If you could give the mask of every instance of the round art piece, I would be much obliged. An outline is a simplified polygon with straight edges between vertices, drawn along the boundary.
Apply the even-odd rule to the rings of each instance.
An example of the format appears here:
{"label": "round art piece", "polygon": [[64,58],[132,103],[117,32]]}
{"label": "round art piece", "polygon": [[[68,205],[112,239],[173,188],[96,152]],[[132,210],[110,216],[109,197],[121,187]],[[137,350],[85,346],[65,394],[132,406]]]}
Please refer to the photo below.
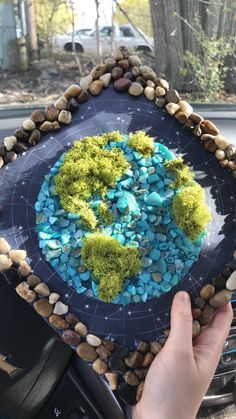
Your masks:
{"label": "round art piece", "polygon": [[[15,286],[18,293],[74,348],[82,359],[92,363],[95,371],[106,376],[112,389],[118,388],[120,396],[131,405],[140,399],[144,376],[144,366],[151,365],[145,359],[158,353],[164,343],[170,321],[170,307],[176,291],[185,290],[190,294],[193,306],[193,337],[200,333],[200,328],[211,320],[215,309],[229,301],[235,288],[235,239],[236,187],[236,151],[219,132],[213,123],[202,118],[162,79],[158,78],[152,69],[143,65],[137,56],[129,56],[126,49],[121,48],[116,51],[115,57],[98,66],[77,85],[71,85],[60,99],[43,111],[36,110],[11,137],[6,137],[0,149],[1,182],[0,269],[6,280]],[[124,374],[131,368],[141,369],[140,376],[131,391]],[[129,350],[137,352],[140,356],[132,361]],[[121,65],[122,60],[127,63],[127,73]],[[114,362],[114,358],[121,360],[119,366]]]}

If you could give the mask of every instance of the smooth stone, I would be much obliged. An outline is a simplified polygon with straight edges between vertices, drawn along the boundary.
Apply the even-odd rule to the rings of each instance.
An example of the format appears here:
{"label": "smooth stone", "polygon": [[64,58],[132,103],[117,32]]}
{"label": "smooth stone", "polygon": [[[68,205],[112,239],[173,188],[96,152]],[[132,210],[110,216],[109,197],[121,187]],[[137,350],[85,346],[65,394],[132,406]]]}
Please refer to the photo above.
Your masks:
{"label": "smooth stone", "polygon": [[90,362],[94,362],[97,358],[97,354],[94,347],[84,342],[79,344],[76,351],[77,351],[77,355],[85,361]]}
{"label": "smooth stone", "polygon": [[29,137],[29,134],[25,131],[22,129],[18,129],[16,130],[15,130],[13,135],[17,138],[17,140],[24,142],[27,142]]}
{"label": "smooth stone", "polygon": [[118,387],[117,392],[119,396],[126,404],[131,405],[131,406],[136,404],[136,387],[134,386],[130,386],[130,385],[125,383],[121,383]]}
{"label": "smooth stone", "polygon": [[39,300],[37,300],[34,304],[34,308],[37,313],[44,317],[50,317],[53,311],[53,305],[51,305],[47,299],[43,298]]}
{"label": "smooth stone", "polygon": [[137,389],[136,396],[136,400],[138,403],[141,399],[143,391],[144,385],[144,381],[141,381]]}
{"label": "smooth stone", "polygon": [[0,272],[2,272],[10,268],[12,264],[11,258],[10,260],[6,255],[0,255]]}
{"label": "smooth stone", "polygon": [[143,93],[143,89],[144,90],[142,85],[141,84],[136,82],[132,82],[130,86],[128,91],[130,92],[128,93],[134,96],[139,96]]}
{"label": "smooth stone", "polygon": [[0,253],[5,254],[9,253],[11,249],[11,247],[8,242],[7,242],[5,238],[1,237],[3,238],[0,238]]}
{"label": "smooth stone", "polygon": [[111,351],[105,346],[101,344],[101,345],[96,348],[96,351],[99,357],[100,358],[104,360],[107,360],[111,355]]}
{"label": "smooth stone", "polygon": [[138,386],[140,382],[140,380],[137,376],[134,371],[129,370],[129,371],[126,372],[124,376],[124,379],[126,383],[132,386]]}
{"label": "smooth stone", "polygon": [[58,119],[58,115],[59,117],[60,110],[55,107],[54,105],[49,105],[51,106],[47,106],[45,110],[45,116],[47,121],[52,122],[57,121]]}
{"label": "smooth stone", "polygon": [[75,326],[74,328],[75,332],[79,334],[80,336],[84,338],[84,336],[85,338],[88,332],[87,328],[82,322],[78,322]]}
{"label": "smooth stone", "polygon": [[121,67],[116,67],[118,66],[114,67],[111,71],[111,75],[114,80],[116,80],[122,77],[123,73],[123,71]]}
{"label": "smooth stone", "polygon": [[50,304],[54,304],[60,299],[60,295],[58,293],[52,292],[49,296],[49,302]]}
{"label": "smooth stone", "polygon": [[44,132],[53,131],[59,129],[60,127],[59,123],[56,121],[52,122],[46,121],[42,123],[39,128],[41,132],[42,131]]}
{"label": "smooth stone", "polygon": [[24,250],[20,250],[20,249],[18,250],[10,250],[9,252],[9,256],[12,261],[16,263],[19,263],[25,259],[27,255],[26,256],[26,251]]}
{"label": "smooth stone", "polygon": [[68,99],[73,98],[74,98],[79,95],[81,91],[81,87],[79,85],[73,84],[69,86],[66,90],[63,95]]}
{"label": "smooth stone", "polygon": [[72,117],[71,112],[70,112],[66,110],[61,110],[61,111],[58,117],[58,121],[64,124],[70,124],[72,119]]}
{"label": "smooth stone", "polygon": [[105,373],[105,376],[108,382],[109,386],[112,391],[116,390],[118,385],[118,374],[113,372],[107,372],[109,373]]}
{"label": "smooth stone", "polygon": [[89,90],[88,89],[93,80],[93,76],[90,74],[84,77],[80,80],[80,85],[81,89],[85,90]]}
{"label": "smooth stone", "polygon": [[232,291],[236,289],[236,269],[230,276],[227,280],[226,285],[226,287],[227,289]]}
{"label": "smooth stone", "polygon": [[68,305],[65,304],[60,301],[57,301],[54,308],[53,313],[59,315],[63,315],[68,313]]}
{"label": "smooth stone", "polygon": [[[41,282],[35,286],[34,291],[39,295],[43,297],[48,297],[50,294],[50,290],[46,283]],[[50,302],[49,300],[50,304],[53,304]]]}
{"label": "smooth stone", "polygon": [[102,375],[106,373],[108,368],[107,363],[103,360],[99,358],[98,358],[93,362],[92,367],[93,369],[97,374]]}
{"label": "smooth stone", "polygon": [[153,99],[154,101],[155,95],[155,89],[152,87],[146,86],[144,90],[144,94],[147,99],[152,101]]}
{"label": "smooth stone", "polygon": [[157,192],[153,192],[147,196],[146,200],[146,204],[152,206],[157,207],[155,206],[160,207],[162,206],[162,199],[160,195]]}
{"label": "smooth stone", "polygon": [[87,343],[88,343],[93,346],[96,347],[100,346],[101,344],[102,343],[100,338],[92,334],[87,334],[86,339]]}
{"label": "smooth stone", "polygon": [[108,87],[111,80],[111,73],[109,72],[110,73],[106,73],[100,76],[99,80],[102,81],[103,85],[103,87]]}
{"label": "smooth stone", "polygon": [[35,129],[36,127],[34,121],[30,120],[32,119],[28,119],[22,122],[24,123],[22,125],[23,129],[28,130],[26,131],[31,131]]}
{"label": "smooth stone", "polygon": [[162,349],[162,346],[160,342],[156,341],[152,341],[150,344],[150,351],[151,351],[153,355],[157,355]]}
{"label": "smooth stone", "polygon": [[157,86],[155,90],[155,93],[158,99],[159,98],[165,96],[166,92],[164,88],[160,86]]}
{"label": "smooth stone", "polygon": [[116,356],[111,356],[108,361],[109,367],[112,372],[121,373],[121,374],[126,372],[126,367],[124,363],[123,359],[119,358]]}
{"label": "smooth stone", "polygon": [[161,273],[164,274],[166,272],[167,268],[165,260],[162,258],[160,258],[157,262],[156,260],[155,266],[156,270]]}
{"label": "smooth stone", "polygon": [[142,354],[146,354],[149,351],[150,345],[148,342],[143,341],[139,341],[136,345],[137,352],[138,351],[142,353]]}
{"label": "smooth stone", "polygon": [[159,272],[153,272],[152,275],[153,280],[157,282],[161,282],[162,280],[162,274]]}
{"label": "smooth stone", "polygon": [[215,289],[214,285],[210,284],[206,284],[201,290],[200,293],[200,297],[204,299],[204,300],[208,300],[213,297],[215,293]]}
{"label": "smooth stone", "polygon": [[34,302],[36,298],[36,293],[33,291],[29,289],[29,286],[26,281],[22,282],[16,286],[16,289],[15,289],[18,295],[25,300],[30,303]]}
{"label": "smooth stone", "polygon": [[126,358],[125,356],[125,363],[128,367],[133,368],[137,367],[141,365],[143,361],[143,356],[140,352],[136,351],[132,351],[134,352],[130,352]]}
{"label": "smooth stone", "polygon": [[65,330],[69,328],[69,324],[67,323],[65,319],[56,314],[52,314],[49,318],[49,323],[56,328],[61,330]]}
{"label": "smooth stone", "polygon": [[39,130],[37,129],[36,129],[32,131],[29,138],[29,144],[33,146],[35,146],[41,139],[41,134]]}
{"label": "smooth stone", "polygon": [[67,110],[72,113],[76,112],[79,108],[79,104],[77,100],[74,98],[70,98],[72,99],[69,99]]}
{"label": "smooth stone", "polygon": [[199,319],[199,322],[204,326],[208,325],[212,320],[214,315],[214,309],[210,306],[206,304],[203,309],[201,313],[201,315]]}
{"label": "smooth stone", "polygon": [[77,100],[80,103],[86,103],[84,102],[88,101],[89,97],[89,95],[87,91],[88,90],[82,89],[81,93],[78,95]]}
{"label": "smooth stone", "polygon": [[142,64],[142,63],[138,55],[131,55],[129,58],[129,63],[131,67],[138,66],[140,67]]}
{"label": "smooth stone", "polygon": [[8,136],[10,137],[5,137],[3,142],[5,147],[7,151],[11,151],[16,143],[17,142],[17,138],[14,136]]}
{"label": "smooth stone", "polygon": [[196,297],[194,300],[194,305],[198,308],[202,309],[203,308],[205,304],[205,300],[200,297]]}
{"label": "smooth stone", "polygon": [[63,330],[62,338],[64,342],[71,346],[72,346],[76,347],[81,341],[81,337],[75,332],[71,330],[65,330],[64,332]]}
{"label": "smooth stone", "polygon": [[64,96],[62,96],[56,100],[54,104],[54,107],[60,110],[64,110],[67,109],[68,103],[68,101],[66,97]]}
{"label": "smooth stone", "polygon": [[214,139],[215,143],[219,149],[224,150],[226,149],[229,144],[225,137],[223,137],[223,136],[219,134],[214,137]]}
{"label": "smooth stone", "polygon": [[149,254],[149,257],[154,261],[155,261],[159,260],[160,256],[160,254],[161,254],[159,250],[154,248]]}
{"label": "smooth stone", "polygon": [[95,96],[99,95],[102,90],[103,86],[103,82],[100,80],[96,80],[92,82],[89,86],[89,90],[92,95]]}
{"label": "smooth stone", "polygon": [[131,84],[131,81],[129,79],[122,77],[116,80],[115,81],[113,86],[115,87],[113,88],[119,92],[123,92],[128,90]]}
{"label": "smooth stone", "polygon": [[45,121],[46,117],[45,118],[45,114],[42,110],[38,109],[34,111],[31,115],[31,120],[37,124],[40,124]]}
{"label": "smooth stone", "polygon": [[75,326],[79,321],[79,320],[78,316],[74,313],[69,312],[69,313],[66,314],[65,318],[68,323],[73,326]]}
{"label": "smooth stone", "polygon": [[219,129],[214,125],[212,121],[208,120],[206,120],[206,119],[202,121],[202,124],[204,128],[204,133],[205,133],[209,134],[214,135],[214,136],[219,134]]}
{"label": "smooth stone", "polygon": [[150,366],[154,359],[154,356],[152,352],[147,352],[144,356],[143,362],[142,365],[143,367],[147,367]]}
{"label": "smooth stone", "polygon": [[224,289],[217,293],[209,300],[209,304],[214,308],[218,308],[222,307],[230,301],[232,297],[232,291]]}
{"label": "smooth stone", "polygon": [[32,268],[30,266],[27,262],[23,260],[24,261],[21,261],[19,265],[18,270],[21,275],[26,277],[27,276],[32,272]]}
{"label": "smooth stone", "polygon": [[197,321],[199,320],[193,320],[192,327],[192,337],[194,338],[198,336],[201,330],[201,327],[199,322]]}

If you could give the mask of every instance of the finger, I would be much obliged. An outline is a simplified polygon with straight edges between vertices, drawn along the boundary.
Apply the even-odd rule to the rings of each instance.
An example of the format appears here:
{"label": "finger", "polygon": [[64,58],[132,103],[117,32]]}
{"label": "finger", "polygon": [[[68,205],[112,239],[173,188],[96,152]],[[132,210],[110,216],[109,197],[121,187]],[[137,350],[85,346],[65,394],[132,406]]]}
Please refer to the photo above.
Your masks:
{"label": "finger", "polygon": [[198,337],[195,339],[194,346],[198,347],[200,346],[204,352],[204,348],[209,350],[210,347],[214,353],[217,359],[221,354],[224,343],[229,333],[229,332],[233,317],[233,313],[231,303],[228,304],[221,308],[216,311],[213,319],[209,326],[203,329]]}
{"label": "finger", "polygon": [[191,305],[189,296],[186,292],[182,291],[176,294],[173,301],[172,305],[171,314],[171,328],[168,343],[172,345],[176,349],[185,347],[186,350],[192,348],[192,320]]}

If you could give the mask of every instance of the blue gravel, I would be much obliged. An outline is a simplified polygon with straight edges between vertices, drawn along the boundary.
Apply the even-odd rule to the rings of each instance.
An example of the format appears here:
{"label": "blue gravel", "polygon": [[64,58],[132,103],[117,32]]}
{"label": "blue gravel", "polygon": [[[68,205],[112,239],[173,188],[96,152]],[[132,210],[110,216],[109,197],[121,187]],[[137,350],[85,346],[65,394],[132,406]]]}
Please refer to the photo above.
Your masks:
{"label": "blue gravel", "polygon": [[[127,146],[127,135],[122,142],[109,144],[108,148],[118,147],[122,149],[131,166],[129,170],[118,180],[114,188],[108,190],[107,195],[110,204],[110,208],[115,218],[112,224],[108,226],[99,226],[102,233],[112,236],[124,245],[139,248],[142,266],[137,278],[132,277],[126,280],[121,293],[114,299],[112,303],[121,304],[144,302],[150,299],[158,297],[179,283],[198,258],[203,239],[203,236],[191,243],[187,236],[177,226],[171,210],[173,196],[177,191],[170,188],[169,186],[174,176],[164,168],[163,161],[175,158],[171,151],[159,143],[155,143],[155,151],[154,156],[147,158]],[[78,293],[84,293],[91,297],[98,298],[98,287],[96,281],[91,272],[84,268],[80,254],[83,240],[91,231],[85,230],[80,221],[80,215],[66,212],[61,206],[55,187],[55,177],[64,159],[64,153],[46,175],[35,205],[37,229],[40,247],[46,259],[68,285],[74,287]],[[90,202],[95,211],[100,201],[98,196]]]}

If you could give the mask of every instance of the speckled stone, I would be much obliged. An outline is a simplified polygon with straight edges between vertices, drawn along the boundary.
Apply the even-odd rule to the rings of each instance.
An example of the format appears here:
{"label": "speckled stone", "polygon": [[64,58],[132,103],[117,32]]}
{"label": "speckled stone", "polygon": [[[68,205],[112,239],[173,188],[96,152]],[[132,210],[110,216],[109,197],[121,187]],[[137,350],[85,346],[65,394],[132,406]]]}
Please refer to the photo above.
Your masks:
{"label": "speckled stone", "polygon": [[141,66],[142,64],[141,59],[136,55],[131,55],[129,58],[129,63],[131,67],[136,66]]}
{"label": "speckled stone", "polygon": [[111,71],[111,75],[114,80],[116,80],[122,77],[123,73],[123,71],[121,67],[116,67],[118,66],[114,67]]}
{"label": "speckled stone", "polygon": [[76,350],[79,357],[88,362],[94,362],[97,358],[97,354],[94,347],[90,345],[87,343],[81,343],[77,346],[77,350]]}
{"label": "speckled stone", "polygon": [[69,328],[69,324],[67,323],[65,319],[56,314],[52,314],[49,318],[49,323],[53,326],[58,329],[65,330]]}

